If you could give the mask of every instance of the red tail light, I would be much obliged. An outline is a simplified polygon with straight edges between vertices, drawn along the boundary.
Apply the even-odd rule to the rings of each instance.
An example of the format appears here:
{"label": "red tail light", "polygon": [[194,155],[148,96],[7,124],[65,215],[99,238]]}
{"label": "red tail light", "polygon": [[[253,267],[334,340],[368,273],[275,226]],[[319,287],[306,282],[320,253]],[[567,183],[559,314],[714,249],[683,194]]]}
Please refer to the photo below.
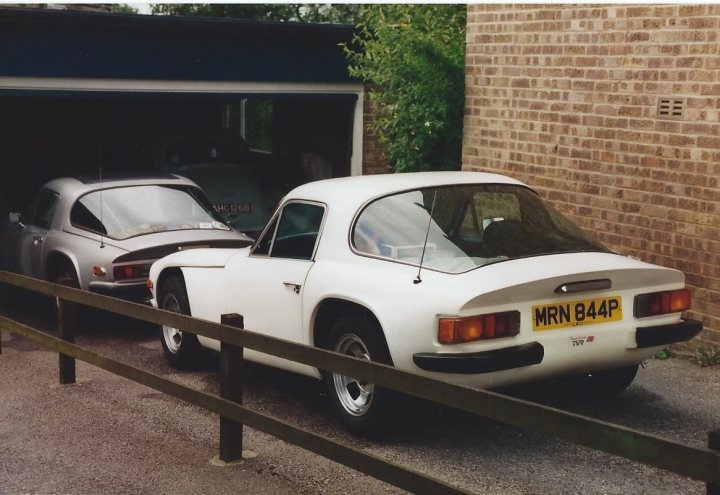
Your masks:
{"label": "red tail light", "polygon": [[135,264],[131,265],[127,265],[115,266],[113,269],[113,275],[115,280],[142,279],[147,279],[148,277],[151,264]]}
{"label": "red tail light", "polygon": [[519,331],[520,315],[518,311],[507,312],[460,318],[443,318],[439,319],[438,340],[441,344],[452,344],[505,337],[517,335]]}
{"label": "red tail light", "polygon": [[681,312],[689,309],[691,305],[691,297],[688,289],[679,289],[681,290],[664,291],[639,295],[635,297],[634,308],[634,316],[638,318]]}

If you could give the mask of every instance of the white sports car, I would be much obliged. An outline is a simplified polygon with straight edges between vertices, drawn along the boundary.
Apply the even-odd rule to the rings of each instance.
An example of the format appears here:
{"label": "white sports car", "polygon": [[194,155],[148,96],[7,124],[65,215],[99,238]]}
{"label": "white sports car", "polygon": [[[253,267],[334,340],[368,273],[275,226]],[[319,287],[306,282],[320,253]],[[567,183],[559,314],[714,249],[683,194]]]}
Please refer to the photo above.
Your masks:
{"label": "white sports car", "polygon": [[[465,172],[431,172],[333,179],[302,185],[288,194],[254,245],[241,249],[200,249],[172,254],[154,263],[150,273],[154,306],[218,322],[225,313],[243,314],[246,328],[289,340],[329,349],[460,384],[491,388],[557,376],[585,376],[588,387],[619,392],[632,382],[640,362],[652,356],[669,343],[690,339],[703,328],[699,322],[680,318],[691,302],[682,273],[614,253],[590,238],[545,203],[528,186],[505,176]],[[248,359],[323,379],[336,409],[347,426],[358,432],[374,430],[393,405],[393,396],[387,390],[350,378],[247,350]],[[219,350],[219,342],[163,327],[162,342],[166,357],[178,368],[192,363],[201,347]]]}

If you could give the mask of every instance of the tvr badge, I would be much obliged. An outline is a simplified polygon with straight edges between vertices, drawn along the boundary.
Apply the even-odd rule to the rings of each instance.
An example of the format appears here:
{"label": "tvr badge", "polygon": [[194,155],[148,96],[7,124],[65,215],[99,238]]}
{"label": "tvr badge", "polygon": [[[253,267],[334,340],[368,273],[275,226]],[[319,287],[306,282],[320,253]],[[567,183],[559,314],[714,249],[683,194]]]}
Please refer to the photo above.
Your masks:
{"label": "tvr badge", "polygon": [[573,337],[570,338],[572,347],[579,347],[584,345],[593,343],[595,338],[594,336],[590,335],[591,336]]}

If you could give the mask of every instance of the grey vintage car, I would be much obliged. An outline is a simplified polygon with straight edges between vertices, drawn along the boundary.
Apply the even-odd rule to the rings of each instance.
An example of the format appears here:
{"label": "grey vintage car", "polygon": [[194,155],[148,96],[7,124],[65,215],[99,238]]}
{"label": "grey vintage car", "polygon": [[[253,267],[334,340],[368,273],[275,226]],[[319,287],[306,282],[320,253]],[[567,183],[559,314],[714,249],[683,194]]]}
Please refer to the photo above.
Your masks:
{"label": "grey vintage car", "polygon": [[253,236],[258,236],[275,209],[277,201],[270,186],[257,169],[249,164],[250,153],[246,143],[241,137],[229,132],[207,135],[178,136],[159,141],[155,148],[155,168],[162,172],[176,173],[189,178],[198,184],[204,191],[218,216],[235,229]]}
{"label": "grey vintage car", "polygon": [[242,247],[251,244],[252,239],[226,225],[214,211],[202,190],[191,180],[170,173],[144,177],[79,177],[54,179],[43,186],[24,216],[11,215],[7,227],[2,232],[2,269],[129,300],[146,301],[150,295],[145,285],[151,263],[172,252],[201,247]]}

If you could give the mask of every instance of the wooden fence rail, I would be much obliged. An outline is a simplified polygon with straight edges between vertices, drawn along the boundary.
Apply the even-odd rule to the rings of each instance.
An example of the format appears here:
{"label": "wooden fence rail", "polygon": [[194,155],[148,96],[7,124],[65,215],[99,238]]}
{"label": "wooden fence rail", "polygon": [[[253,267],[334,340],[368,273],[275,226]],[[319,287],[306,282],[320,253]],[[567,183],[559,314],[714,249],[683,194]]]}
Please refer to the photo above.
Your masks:
{"label": "wooden fence rail", "polygon": [[[717,450],[717,432],[711,433],[708,448],[695,447],[621,426],[493,392],[456,385],[407,372],[398,369],[271,337],[232,326],[215,323],[49,283],[0,271],[0,281],[37,292],[57,297],[64,301],[88,306],[158,324],[165,324],[185,331],[219,340],[237,353],[238,349],[248,348],[323,369],[341,373],[501,422],[558,438],[705,482],[709,494],[720,494],[720,454]],[[409,491],[417,493],[466,493],[441,481],[401,467],[249,409],[233,401],[198,391],[98,355],[69,342],[68,336],[58,339],[0,316],[0,328],[19,334],[47,346],[72,359],[79,359],[215,412],[230,421],[250,426]]]}

